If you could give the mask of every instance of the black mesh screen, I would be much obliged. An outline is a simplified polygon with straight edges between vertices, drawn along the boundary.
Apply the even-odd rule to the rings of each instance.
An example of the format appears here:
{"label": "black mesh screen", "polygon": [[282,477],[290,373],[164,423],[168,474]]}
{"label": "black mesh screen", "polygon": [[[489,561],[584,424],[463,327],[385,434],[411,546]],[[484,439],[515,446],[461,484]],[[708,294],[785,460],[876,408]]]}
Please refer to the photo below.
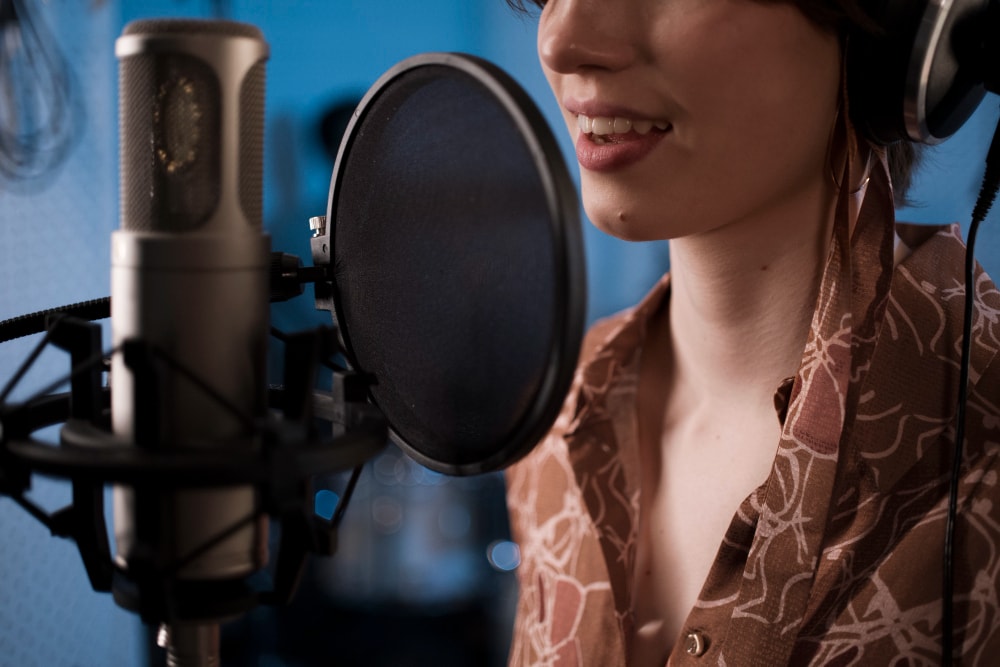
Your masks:
{"label": "black mesh screen", "polygon": [[262,61],[253,66],[247,73],[241,85],[240,94],[240,153],[238,170],[239,176],[238,184],[240,204],[244,214],[251,225],[258,228],[262,226],[263,157],[265,129],[265,83],[266,63]]}
{"label": "black mesh screen", "polygon": [[566,322],[567,274],[565,253],[554,217],[550,179],[514,118],[493,92],[468,73],[440,66],[425,66],[405,72],[369,101],[340,160],[331,199],[333,257],[338,320],[358,369],[374,375],[373,402],[382,410],[400,442],[425,463],[447,472],[477,470],[477,464],[515,458],[535,442],[522,442],[527,420],[538,419],[539,401],[560,403],[569,377],[576,351],[558,383],[552,377],[567,329],[578,344],[577,322]]}

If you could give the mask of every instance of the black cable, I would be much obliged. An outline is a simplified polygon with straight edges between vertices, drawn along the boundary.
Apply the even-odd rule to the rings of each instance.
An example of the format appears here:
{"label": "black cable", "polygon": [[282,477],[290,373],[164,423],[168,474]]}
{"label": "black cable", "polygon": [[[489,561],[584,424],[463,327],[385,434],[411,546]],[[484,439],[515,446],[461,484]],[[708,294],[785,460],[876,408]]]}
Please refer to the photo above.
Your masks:
{"label": "black cable", "polygon": [[986,217],[1000,189],[1000,123],[998,123],[986,159],[986,167],[983,180],[973,213],[966,245],[965,274],[965,292],[962,343],[955,432],[955,447],[951,472],[943,560],[942,607],[942,667],[951,667],[953,656],[954,556],[954,536],[957,517],[958,491],[963,457],[971,348],[972,329],[976,286],[975,281],[976,261],[974,255],[975,241],[980,224]]}
{"label": "black cable", "polygon": [[19,316],[0,322],[0,343],[46,331],[46,321],[50,316],[62,314],[91,321],[110,318],[110,297],[103,298],[86,301],[40,311]]}

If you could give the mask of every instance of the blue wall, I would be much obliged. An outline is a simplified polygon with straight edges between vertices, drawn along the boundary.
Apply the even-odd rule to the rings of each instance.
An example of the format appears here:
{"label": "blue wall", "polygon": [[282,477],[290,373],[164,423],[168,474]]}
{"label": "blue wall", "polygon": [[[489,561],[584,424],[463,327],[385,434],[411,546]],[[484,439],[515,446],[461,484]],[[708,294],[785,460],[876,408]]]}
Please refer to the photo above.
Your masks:
{"label": "blue wall", "polygon": [[[536,99],[550,120],[571,164],[572,151],[535,58],[533,20],[513,15],[501,0],[474,2],[467,0],[304,0],[264,3],[248,2],[50,0],[39,5],[78,85],[81,107],[75,144],[67,162],[46,181],[30,184],[0,181],[0,318],[108,294],[109,234],[117,226],[116,69],[112,43],[126,20],[163,15],[210,16],[222,7],[227,17],[258,24],[273,50],[268,67],[265,220],[277,248],[308,257],[306,218],[325,211],[331,164],[316,131],[323,112],[336,101],[357,99],[384,70],[403,58],[424,51],[467,51],[486,57],[510,71]],[[488,628],[502,635],[510,604],[509,574],[492,579],[481,545],[504,537],[504,524],[491,513],[500,497],[494,480],[475,484],[444,480],[416,469],[393,453],[370,471],[347,526],[342,568],[314,572],[334,596],[352,600],[365,593],[429,606],[435,595],[453,598],[472,581],[496,595],[496,610]],[[141,664],[143,638],[137,621],[105,596],[90,591],[73,544],[54,538],[6,498],[0,500],[0,667],[78,667]],[[987,144],[998,117],[996,99],[991,97],[959,135],[929,154],[914,191],[920,206],[903,210],[899,217],[920,222],[967,221]],[[611,239],[586,226],[591,320],[634,303],[666,268],[666,244],[635,245]],[[275,324],[297,329],[321,318],[304,299],[274,309]],[[995,214],[981,236],[978,256],[992,274],[1000,277],[1000,237]],[[33,341],[21,341],[0,346],[0,378],[9,377]],[[21,396],[61,371],[62,359],[48,354],[16,395]],[[65,485],[42,481],[34,494],[51,509],[68,500]],[[386,571],[372,573],[372,558],[385,558]],[[431,542],[428,531],[445,536]]]}
{"label": "blue wall", "polygon": [[[117,31],[116,9],[96,3],[59,0],[51,3],[33,3],[44,28],[53,36],[47,47],[59,49],[74,83],[73,147],[67,161],[41,181],[23,182],[0,178],[0,319],[108,294],[109,234],[117,225],[117,175],[114,59],[109,47]],[[93,667],[104,664],[139,664],[138,622],[114,605],[109,596],[92,593],[74,544],[50,536],[45,528],[6,498],[0,498],[0,666],[5,667]],[[69,368],[60,354],[46,354],[37,371],[29,375],[14,397],[22,397]],[[0,379],[5,383],[34,341],[22,340],[0,346]],[[34,488],[34,498],[51,511],[69,502],[66,486],[42,479]],[[0,72],[0,95],[14,87],[39,86],[39,81],[13,75],[9,69]]]}

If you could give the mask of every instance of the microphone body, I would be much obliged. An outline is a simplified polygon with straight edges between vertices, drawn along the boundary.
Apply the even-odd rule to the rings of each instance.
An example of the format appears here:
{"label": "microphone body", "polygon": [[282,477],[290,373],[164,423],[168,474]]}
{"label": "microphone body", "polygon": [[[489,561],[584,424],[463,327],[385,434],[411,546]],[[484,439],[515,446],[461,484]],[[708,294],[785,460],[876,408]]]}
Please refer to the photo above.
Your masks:
{"label": "microphone body", "polygon": [[[227,21],[151,20],[129,23],[115,44],[120,65],[121,226],[112,236],[112,338],[116,351],[112,360],[112,428],[117,437],[151,449],[255,448],[253,427],[266,411],[266,345],[268,333],[270,243],[262,228],[264,69],[269,49],[257,27]],[[128,576],[170,576],[189,583],[242,577],[263,566],[266,556],[266,523],[257,517],[255,491],[251,486],[161,491],[120,486],[114,489],[114,526],[117,566]],[[142,365],[127,359],[120,346],[135,340],[151,349]]]}

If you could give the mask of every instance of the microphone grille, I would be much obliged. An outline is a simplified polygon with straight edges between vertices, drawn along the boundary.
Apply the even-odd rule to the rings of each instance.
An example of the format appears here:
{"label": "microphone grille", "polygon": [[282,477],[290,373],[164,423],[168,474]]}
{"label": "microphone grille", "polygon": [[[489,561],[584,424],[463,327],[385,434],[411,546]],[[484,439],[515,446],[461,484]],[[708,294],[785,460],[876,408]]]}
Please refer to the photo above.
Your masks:
{"label": "microphone grille", "polygon": [[[124,48],[120,51],[120,134],[122,230],[142,232],[186,232],[211,226],[214,231],[262,228],[263,156],[266,44],[258,27],[231,21],[188,19],[154,19],[130,22],[123,31]],[[247,40],[260,43],[248,48]]]}

